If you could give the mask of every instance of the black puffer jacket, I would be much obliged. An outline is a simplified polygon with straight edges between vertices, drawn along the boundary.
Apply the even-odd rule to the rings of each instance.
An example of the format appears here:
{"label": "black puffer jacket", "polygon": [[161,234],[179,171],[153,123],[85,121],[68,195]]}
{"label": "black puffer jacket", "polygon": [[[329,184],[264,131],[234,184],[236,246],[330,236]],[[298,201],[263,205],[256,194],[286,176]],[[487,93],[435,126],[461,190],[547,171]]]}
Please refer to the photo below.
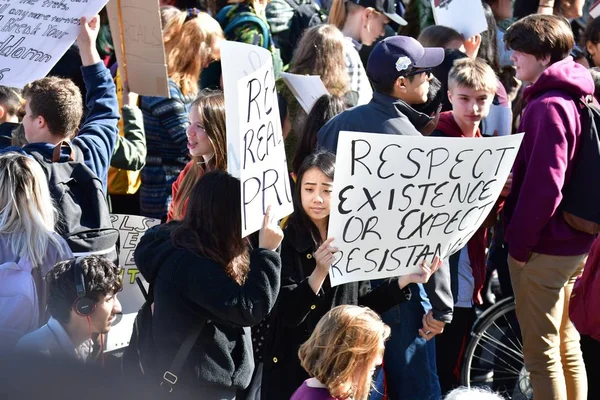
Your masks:
{"label": "black puffer jacket", "polygon": [[161,225],[148,230],[135,251],[135,261],[141,273],[150,284],[154,283],[153,337],[158,352],[156,370],[163,371],[168,368],[178,350],[192,328],[205,321],[206,322],[179,376],[178,385],[193,390],[194,382],[199,380],[234,388],[244,388],[248,386],[254,369],[250,331],[249,327],[258,323],[270,312],[277,298],[280,286],[281,259],[278,253],[263,249],[256,249],[251,252],[250,269],[245,284],[240,286],[228,276],[222,266],[211,260],[187,250],[175,247],[169,235],[180,222],[173,222],[166,225]]}

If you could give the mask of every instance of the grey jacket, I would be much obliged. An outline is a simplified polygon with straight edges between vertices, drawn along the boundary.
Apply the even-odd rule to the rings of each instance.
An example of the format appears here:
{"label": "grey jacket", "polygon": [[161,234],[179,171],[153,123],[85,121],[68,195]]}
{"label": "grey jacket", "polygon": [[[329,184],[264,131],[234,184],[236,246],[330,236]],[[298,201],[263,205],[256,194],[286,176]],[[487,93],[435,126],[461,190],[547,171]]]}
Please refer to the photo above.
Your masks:
{"label": "grey jacket", "polygon": [[[422,128],[430,122],[430,117],[415,110],[403,101],[375,91],[373,98],[368,104],[347,110],[333,118],[318,132],[318,146],[336,154],[339,132],[345,130],[349,131],[418,136],[422,134],[417,130]],[[449,260],[445,259],[444,264],[431,278],[424,287],[432,306],[434,319],[448,323],[451,322],[454,302],[451,290]]]}

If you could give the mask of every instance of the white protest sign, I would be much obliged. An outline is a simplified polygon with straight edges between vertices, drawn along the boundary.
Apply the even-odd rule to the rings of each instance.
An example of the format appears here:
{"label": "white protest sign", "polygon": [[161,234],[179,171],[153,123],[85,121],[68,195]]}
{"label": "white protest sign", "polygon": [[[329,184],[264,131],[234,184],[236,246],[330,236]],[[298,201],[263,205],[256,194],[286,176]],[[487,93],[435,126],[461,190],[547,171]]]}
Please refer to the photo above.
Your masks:
{"label": "white protest sign", "polygon": [[21,88],[30,82],[46,76],[76,39],[80,31],[80,17],[94,17],[107,2],[102,0],[0,0],[0,85]]}
{"label": "white protest sign", "polygon": [[598,18],[596,17],[600,16],[600,0],[592,4],[589,9],[589,13],[592,18]]}
{"label": "white protest sign", "polygon": [[320,77],[321,76],[301,75],[281,72],[281,78],[293,94],[305,112],[308,114],[317,100],[322,96],[328,94],[328,92]]}
{"label": "white protest sign", "polygon": [[133,258],[135,249],[146,230],[153,226],[160,224],[160,220],[156,219],[133,215],[111,214],[111,221],[114,228],[119,230],[120,249],[119,254],[119,265],[122,269],[123,290],[118,294],[118,298],[121,304],[122,310],[122,314],[114,321],[107,338],[106,351],[110,351],[127,346],[132,333],[133,323],[139,309],[145,301],[142,293],[135,279],[140,277],[147,291],[148,285],[140,273]]}
{"label": "white protest sign", "polygon": [[492,209],[505,183],[524,135],[488,138],[435,138],[350,132],[341,132],[337,148],[336,167],[328,236],[335,238],[334,243],[340,250],[330,271],[331,285],[335,286],[343,283],[404,275],[420,271],[418,263],[423,260],[431,263],[436,254],[443,258],[461,249],[472,236]]}
{"label": "white protest sign", "polygon": [[483,6],[480,0],[431,0],[434,18],[436,25],[443,25],[454,29],[458,32],[463,35],[465,40],[488,29],[488,26]]}
{"label": "white protest sign", "polygon": [[238,105],[240,113],[238,117],[238,129],[241,134],[239,143],[241,162],[240,168],[242,219],[242,238],[258,230],[263,226],[263,217],[268,206],[272,206],[271,213],[279,220],[293,212],[292,195],[291,191],[277,99],[272,63],[268,62],[262,67],[238,81]]}
{"label": "white protest sign", "polygon": [[267,50],[261,47],[232,41],[224,41],[220,46],[223,83],[223,87],[226,110],[227,152],[227,156],[228,172],[235,177],[240,177],[240,142],[242,134],[240,130],[239,120],[241,113],[239,109],[238,88],[238,81],[253,72],[270,62],[272,63],[271,53]]}

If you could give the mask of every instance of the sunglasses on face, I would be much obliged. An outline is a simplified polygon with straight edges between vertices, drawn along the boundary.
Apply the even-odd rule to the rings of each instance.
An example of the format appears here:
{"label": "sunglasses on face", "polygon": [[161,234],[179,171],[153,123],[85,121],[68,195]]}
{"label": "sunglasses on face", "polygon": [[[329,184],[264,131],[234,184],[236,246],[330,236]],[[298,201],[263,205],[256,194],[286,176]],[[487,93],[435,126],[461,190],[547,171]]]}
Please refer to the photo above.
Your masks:
{"label": "sunglasses on face", "polygon": [[404,75],[405,77],[409,77],[414,76],[425,73],[427,78],[431,78],[432,72],[431,68],[425,68],[421,69],[417,68],[415,69],[414,69]]}

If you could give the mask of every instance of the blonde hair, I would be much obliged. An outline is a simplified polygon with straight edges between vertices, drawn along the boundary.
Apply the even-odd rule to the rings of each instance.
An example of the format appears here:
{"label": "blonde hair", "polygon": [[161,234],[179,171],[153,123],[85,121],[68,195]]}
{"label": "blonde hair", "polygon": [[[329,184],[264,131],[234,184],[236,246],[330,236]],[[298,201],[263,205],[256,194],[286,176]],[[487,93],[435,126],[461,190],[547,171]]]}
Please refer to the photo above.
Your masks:
{"label": "blonde hair", "polygon": [[483,90],[495,95],[498,88],[498,79],[493,70],[484,60],[480,59],[463,58],[455,61],[453,66],[449,73],[448,80],[448,88],[459,87],[463,87],[476,90]]}
{"label": "blonde hair", "polygon": [[[318,380],[327,387],[331,396],[342,399],[351,397],[355,400],[366,400],[371,389],[371,371],[367,369],[376,357],[382,357],[384,349],[383,344],[390,334],[390,328],[384,324],[378,314],[368,308],[349,305],[341,305],[332,309],[321,318],[311,336],[300,348],[298,353],[302,366],[310,375]],[[354,381],[357,371],[361,371],[358,383]]]}
{"label": "blonde hair", "polygon": [[165,29],[168,24],[171,20],[179,15],[180,11],[179,9],[173,6],[161,6],[160,9],[161,25],[163,30]]}
{"label": "blonde hair", "polygon": [[364,7],[357,4],[344,0],[333,0],[332,3],[327,22],[335,26],[339,29],[342,30],[349,14],[359,11]]}
{"label": "blonde hair", "polygon": [[344,51],[344,37],[341,31],[333,25],[324,24],[307,29],[303,34],[299,42],[291,62],[290,72],[298,74],[319,75],[325,86],[330,93],[337,96],[343,96],[349,89],[349,76],[346,69]]}
{"label": "blonde hair", "polygon": [[184,12],[180,12],[167,23],[163,33],[168,74],[171,79],[175,82],[185,96],[196,95],[198,91],[198,81],[203,66],[220,57],[218,45],[220,41],[224,39],[224,35],[219,23],[208,14],[195,10]]}
{"label": "blonde hair", "polygon": [[198,156],[192,157],[193,164],[190,169],[181,182],[178,192],[173,200],[174,204],[174,214],[173,219],[178,220],[183,219],[185,204],[189,198],[197,181],[203,174],[206,170],[218,170],[227,171],[227,149],[224,94],[220,91],[205,91],[192,103],[191,108],[195,108],[198,112],[201,122],[214,150],[214,156],[205,166],[203,156]]}
{"label": "blonde hair", "polygon": [[28,259],[35,266],[41,265],[46,255],[49,246],[53,246],[60,252],[62,247],[53,232],[57,216],[49,190],[46,177],[40,165],[34,160],[13,151],[0,155],[0,235],[6,235],[9,240],[11,252],[19,257]]}

